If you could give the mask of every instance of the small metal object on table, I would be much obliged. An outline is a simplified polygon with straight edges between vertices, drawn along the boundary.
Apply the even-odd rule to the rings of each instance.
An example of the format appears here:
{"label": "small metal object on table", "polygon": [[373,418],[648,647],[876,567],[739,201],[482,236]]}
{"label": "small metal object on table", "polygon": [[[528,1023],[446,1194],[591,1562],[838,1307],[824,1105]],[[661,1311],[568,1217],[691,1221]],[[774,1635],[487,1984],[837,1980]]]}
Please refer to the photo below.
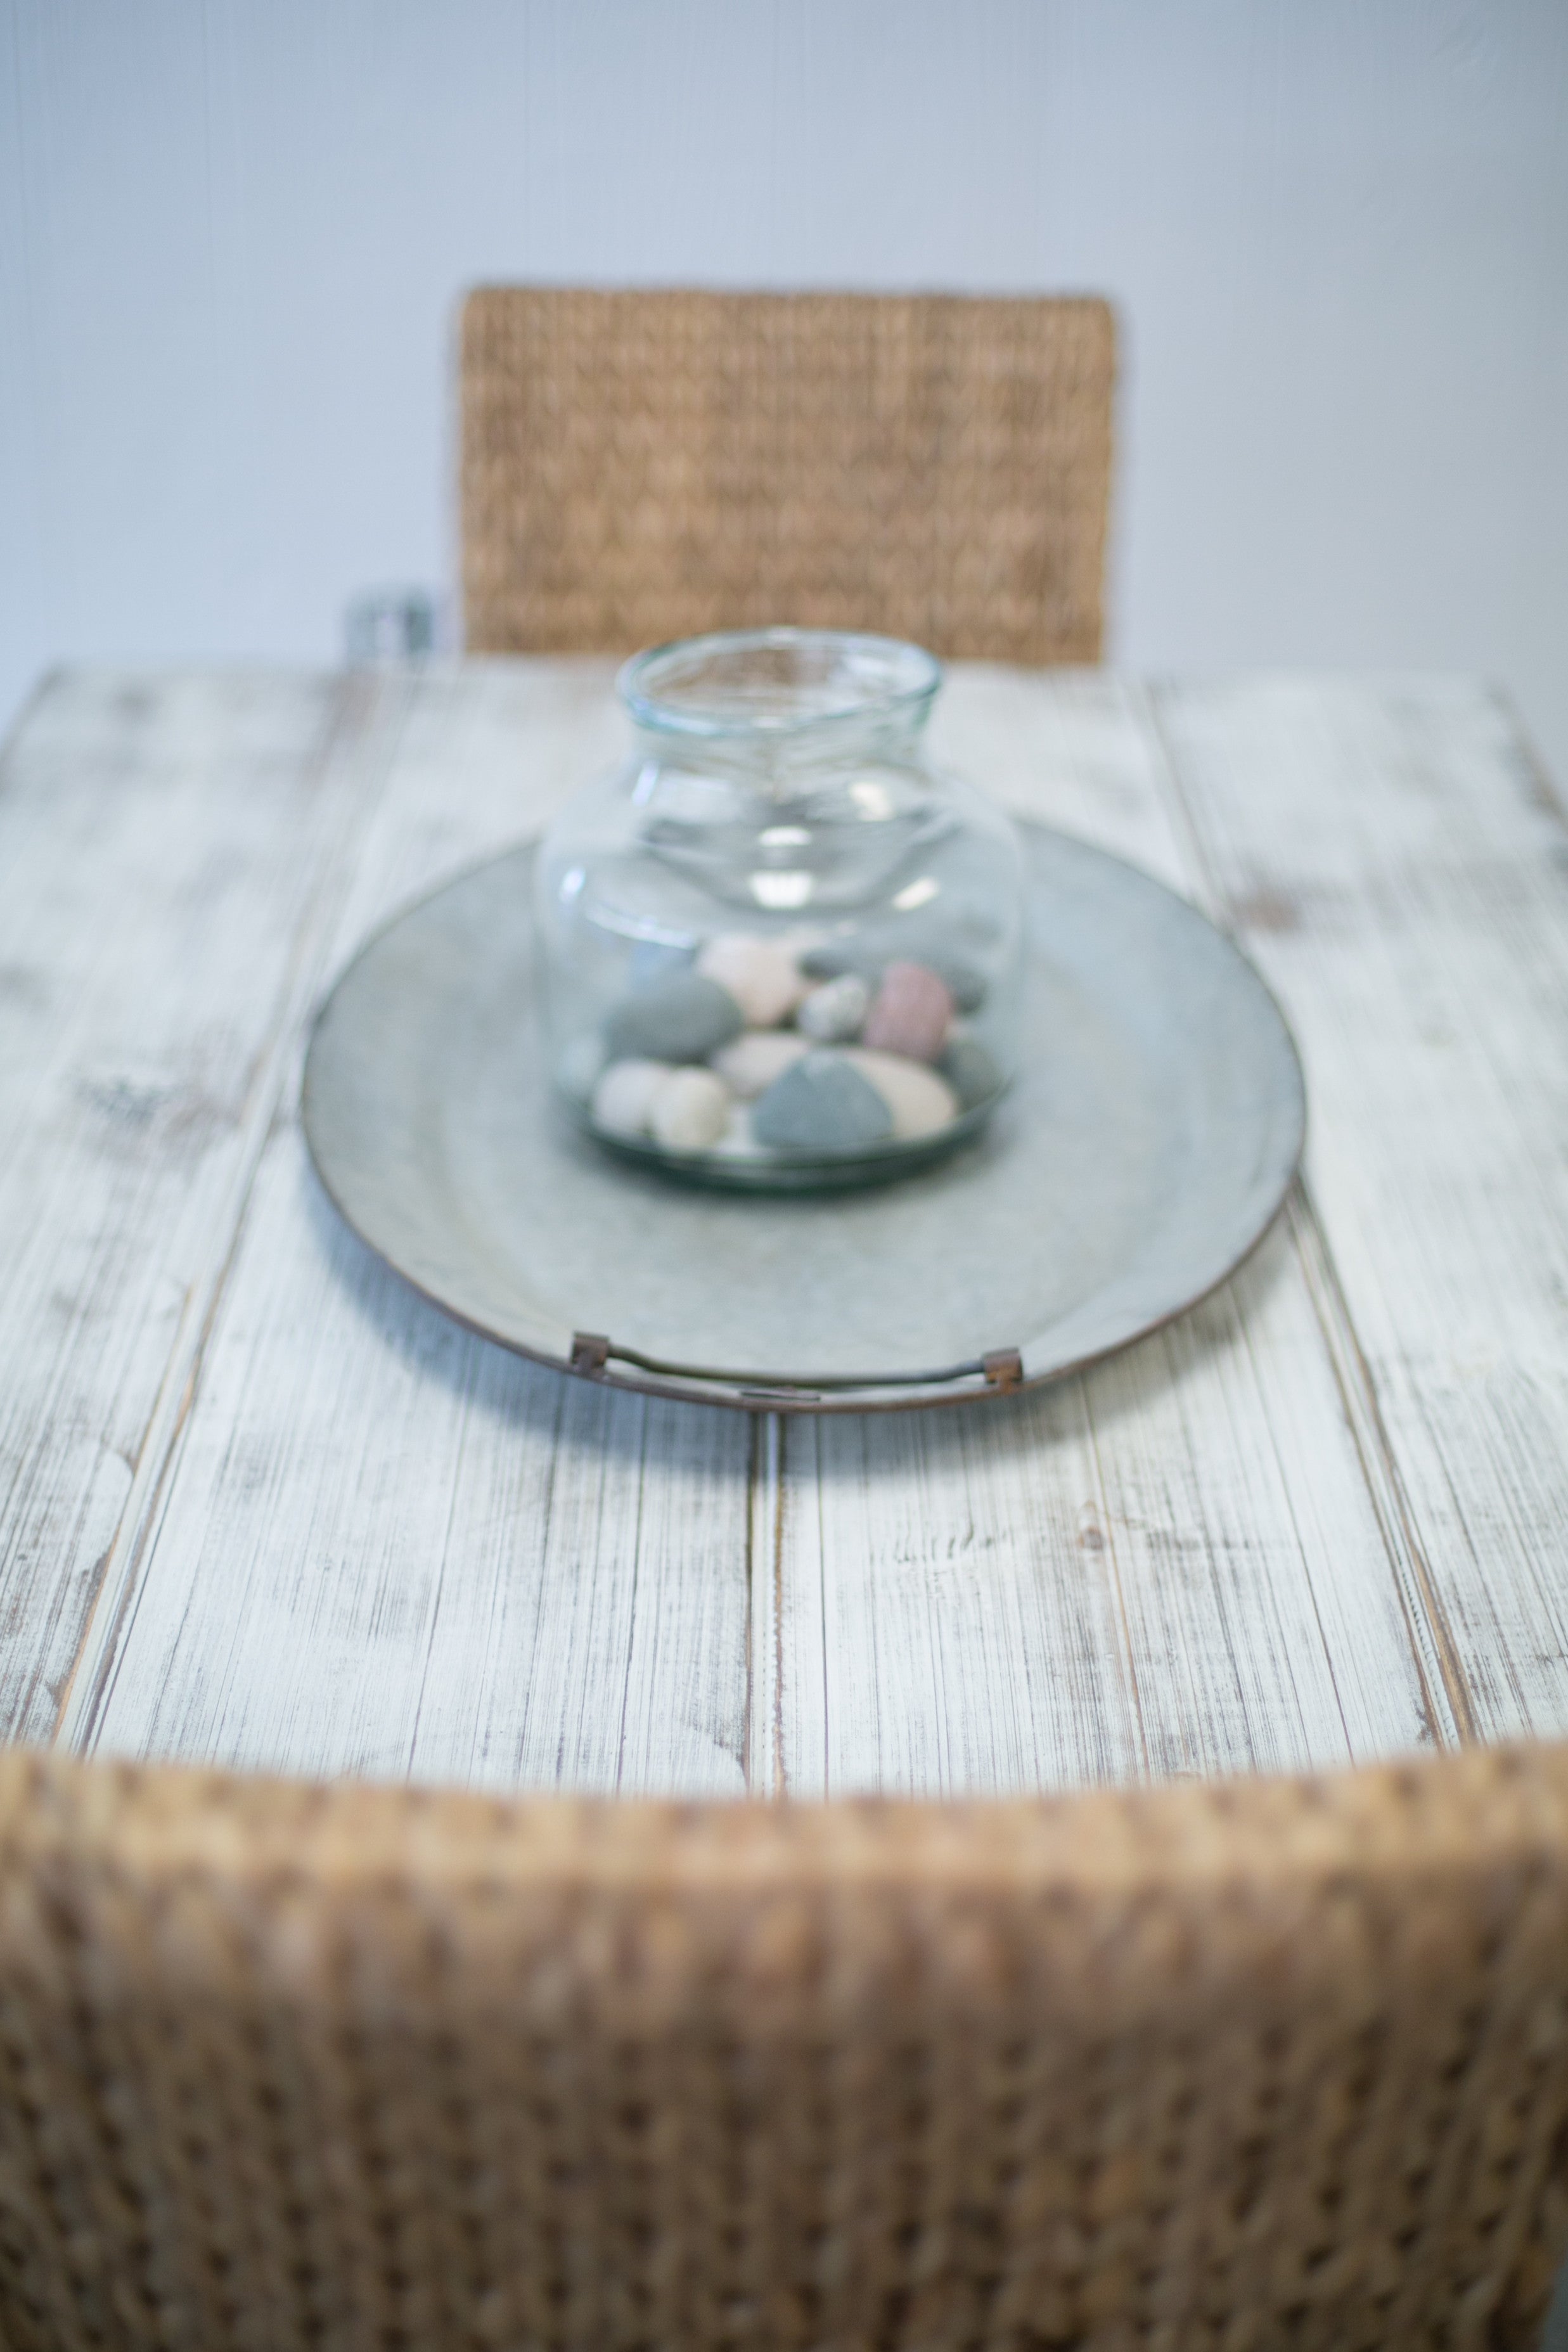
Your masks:
{"label": "small metal object on table", "polygon": [[[1568,973],[1568,835],[1509,711],[1470,681],[1261,680],[1143,689],[1109,676],[956,668],[941,720],[952,759],[1019,810],[1142,865],[1232,930],[1279,996],[1303,1051],[1312,1113],[1305,1177],[1257,1255],[1202,1307],[1084,1374],[936,1414],[746,1415],[547,1370],[460,1328],[377,1262],[338,1220],[310,1171],[297,1116],[304,1035],[331,982],[395,908],[531,832],[620,738],[607,662],[539,661],[342,676],[63,674],[43,686],[7,750],[0,792],[0,1722],[6,1735],[112,1753],[510,1787],[725,1793],[982,1792],[1345,1761],[1568,1727],[1568,1204],[1563,1002]],[[584,1372],[612,1333],[570,1335]]]}

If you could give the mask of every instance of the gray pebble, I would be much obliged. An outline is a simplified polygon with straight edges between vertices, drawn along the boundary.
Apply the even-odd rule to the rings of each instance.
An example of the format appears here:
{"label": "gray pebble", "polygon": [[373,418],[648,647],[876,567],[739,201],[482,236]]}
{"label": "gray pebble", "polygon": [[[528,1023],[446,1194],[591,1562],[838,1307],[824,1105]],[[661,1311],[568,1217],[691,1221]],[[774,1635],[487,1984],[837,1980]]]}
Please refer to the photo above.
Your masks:
{"label": "gray pebble", "polygon": [[632,992],[638,992],[658,982],[692,968],[693,951],[689,949],[652,941],[639,941],[633,949],[628,969],[629,986]]}
{"label": "gray pebble", "polygon": [[758,1142],[771,1149],[799,1151],[846,1151],[868,1148],[888,1139],[893,1132],[892,1114],[878,1090],[839,1055],[812,1052],[795,1063],[752,1107],[752,1133]]}
{"label": "gray pebble", "polygon": [[827,942],[807,949],[798,959],[802,972],[817,981],[828,981],[851,972],[869,979],[879,975],[887,958],[860,940],[848,939]]}
{"label": "gray pebble", "polygon": [[743,1025],[742,1011],[725,987],[696,972],[683,971],[658,980],[621,1002],[605,1023],[605,1038],[610,1059],[649,1059],[675,1063],[699,1062],[739,1034]]}
{"label": "gray pebble", "polygon": [[795,1010],[797,1029],[821,1043],[838,1043],[858,1036],[871,1001],[871,992],[866,981],[858,973],[847,972],[813,989]]}
{"label": "gray pebble", "polygon": [[1003,1084],[1002,1074],[988,1050],[975,1039],[968,1036],[952,1039],[940,1057],[936,1066],[952,1087],[963,1110],[972,1109],[995,1094]]}
{"label": "gray pebble", "polygon": [[957,959],[938,954],[926,960],[929,966],[945,983],[952,999],[955,1011],[961,1014],[973,1013],[984,1004],[988,992],[986,979],[975,967]]}

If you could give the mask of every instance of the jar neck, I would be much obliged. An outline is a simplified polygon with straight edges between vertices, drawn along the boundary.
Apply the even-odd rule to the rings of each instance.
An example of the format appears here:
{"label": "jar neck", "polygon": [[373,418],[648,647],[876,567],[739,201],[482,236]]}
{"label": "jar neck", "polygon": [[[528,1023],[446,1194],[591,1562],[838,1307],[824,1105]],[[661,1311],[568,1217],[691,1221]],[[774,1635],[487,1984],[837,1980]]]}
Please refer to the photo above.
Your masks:
{"label": "jar neck", "polygon": [[941,667],[929,652],[901,641],[870,635],[790,626],[721,633],[681,640],[634,657],[621,672],[617,688],[637,732],[642,762],[662,771],[729,778],[769,798],[796,796],[813,778],[870,763],[905,767],[918,761],[920,736],[941,681]]}
{"label": "jar neck", "polygon": [[697,734],[647,724],[635,729],[639,762],[665,769],[682,769],[721,777],[771,798],[787,798],[809,787],[812,778],[865,765],[902,768],[919,765],[931,698],[925,698],[890,711],[838,714],[777,726],[763,722]]}

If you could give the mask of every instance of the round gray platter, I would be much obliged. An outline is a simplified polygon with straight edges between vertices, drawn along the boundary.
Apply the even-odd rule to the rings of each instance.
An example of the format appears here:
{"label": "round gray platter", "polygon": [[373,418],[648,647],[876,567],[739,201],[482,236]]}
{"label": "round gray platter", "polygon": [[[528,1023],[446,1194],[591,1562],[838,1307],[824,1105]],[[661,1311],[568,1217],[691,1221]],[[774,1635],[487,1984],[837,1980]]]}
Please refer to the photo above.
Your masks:
{"label": "round gray platter", "polygon": [[1280,1012],[1249,962],[1191,906],[1132,867],[1071,838],[1026,826],[1032,928],[1024,1075],[978,1139],[921,1173],[864,1191],[795,1197],[702,1192],[606,1153],[574,1127],[546,1086],[535,1014],[530,846],[456,878],[370,939],[320,1013],[305,1067],[302,1115],[311,1154],[328,1192],[361,1238],[424,1295],[478,1332],[549,1364],[617,1385],[763,1410],[854,1411],[957,1402],[1049,1380],[1128,1343],[1198,1301],[1246,1257],[1279,1210],[1301,1154],[1305,1113],[1300,1066]]}

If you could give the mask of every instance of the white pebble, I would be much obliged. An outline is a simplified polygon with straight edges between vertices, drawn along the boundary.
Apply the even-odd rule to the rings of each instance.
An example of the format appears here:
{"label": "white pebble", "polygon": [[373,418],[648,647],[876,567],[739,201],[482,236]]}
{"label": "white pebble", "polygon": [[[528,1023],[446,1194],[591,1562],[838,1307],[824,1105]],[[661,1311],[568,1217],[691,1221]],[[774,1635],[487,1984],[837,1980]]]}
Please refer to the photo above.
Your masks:
{"label": "white pebble", "polygon": [[647,1059],[621,1059],[604,1070],[591,1097],[593,1123],[609,1133],[636,1137],[647,1133],[655,1094],[672,1073],[669,1064]]}
{"label": "white pebble", "polygon": [[855,973],[847,973],[816,988],[800,1003],[795,1016],[798,1029],[821,1043],[840,1043],[858,1035],[870,1003],[870,992],[865,981]]}
{"label": "white pebble", "polygon": [[812,985],[797,970],[795,946],[789,941],[741,933],[718,935],[710,940],[698,958],[697,970],[702,976],[719,982],[739,1004],[749,1028],[768,1030],[786,1019]]}
{"label": "white pebble", "polygon": [[749,1031],[717,1051],[710,1057],[711,1066],[732,1093],[745,1101],[761,1096],[786,1068],[808,1050],[808,1040],[794,1033],[776,1031]]}
{"label": "white pebble", "polygon": [[891,1112],[896,1139],[914,1139],[937,1131],[957,1116],[958,1103],[953,1090],[926,1065],[885,1051],[851,1046],[846,1049],[846,1056],[876,1088]]}
{"label": "white pebble", "polygon": [[654,1139],[668,1150],[686,1152],[705,1150],[723,1134],[730,1121],[731,1103],[728,1089],[711,1070],[692,1066],[672,1071],[654,1094],[647,1122]]}

